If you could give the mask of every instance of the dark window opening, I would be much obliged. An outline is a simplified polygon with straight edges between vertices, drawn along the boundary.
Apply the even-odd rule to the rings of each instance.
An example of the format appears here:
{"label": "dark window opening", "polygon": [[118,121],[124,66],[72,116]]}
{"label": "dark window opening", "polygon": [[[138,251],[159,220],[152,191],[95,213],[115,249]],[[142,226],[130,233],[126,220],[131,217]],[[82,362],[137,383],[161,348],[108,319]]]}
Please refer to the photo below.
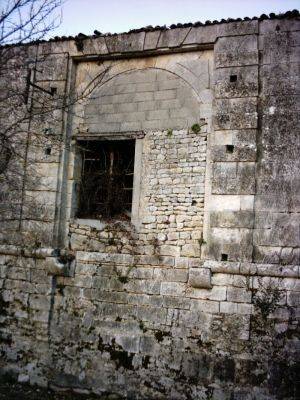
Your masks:
{"label": "dark window opening", "polygon": [[77,214],[78,218],[84,218],[99,219],[115,217],[122,218],[128,218],[131,212],[133,188],[134,163],[135,147],[135,140],[117,140],[97,141],[91,140],[89,141],[79,141],[79,147],[82,159],[82,168],[79,195],[79,206]]}
{"label": "dark window opening", "polygon": [[221,261],[228,261],[228,254],[226,254],[222,253],[221,256]]}
{"label": "dark window opening", "polygon": [[237,80],[237,75],[230,75],[230,82],[236,82]]}
{"label": "dark window opening", "polygon": [[234,145],[226,145],[226,152],[229,153],[233,153],[234,149]]}
{"label": "dark window opening", "polygon": [[51,155],[51,151],[52,151],[51,147],[46,147],[45,151],[45,155]]}
{"label": "dark window opening", "polygon": [[57,88],[55,87],[51,87],[50,90],[50,92],[52,96],[56,94],[57,94]]}

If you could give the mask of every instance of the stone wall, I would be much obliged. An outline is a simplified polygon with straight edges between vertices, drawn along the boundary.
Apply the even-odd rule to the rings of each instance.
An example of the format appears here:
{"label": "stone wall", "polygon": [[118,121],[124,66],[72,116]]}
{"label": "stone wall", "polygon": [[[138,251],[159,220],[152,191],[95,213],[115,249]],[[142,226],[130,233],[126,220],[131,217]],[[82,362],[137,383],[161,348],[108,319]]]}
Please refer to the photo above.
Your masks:
{"label": "stone wall", "polygon": [[199,121],[200,114],[196,96],[185,82],[176,75],[157,69],[147,69],[145,70],[130,72],[118,75],[110,80],[103,86],[93,92],[88,103],[85,108],[84,116],[87,127],[89,133],[110,132],[120,132],[157,129],[165,130],[170,129],[188,128]]}
{"label": "stone wall", "polygon": [[[152,399],[295,399],[298,395],[297,369],[299,365],[299,226],[297,204],[299,193],[298,139],[299,17],[247,21],[198,26],[44,43],[28,47],[43,57],[35,77],[37,84],[49,89],[56,87],[55,104],[68,104],[67,110],[55,107],[49,116],[33,118],[34,136],[29,129],[27,173],[32,173],[33,182],[25,181],[23,195],[35,194],[30,215],[23,212],[17,217],[22,231],[8,234],[6,222],[0,249],[0,324],[1,374],[12,374],[20,381],[61,389],[69,388],[80,393],[108,394],[115,398]],[[78,140],[121,138],[139,141],[135,159],[134,216],[131,220],[89,221],[76,218],[77,186],[81,178],[78,157]],[[17,233],[28,238],[17,245],[15,239]],[[39,94],[33,91],[31,98],[34,105]],[[40,208],[45,211],[39,219],[36,215]],[[32,140],[39,135],[42,141]]]}

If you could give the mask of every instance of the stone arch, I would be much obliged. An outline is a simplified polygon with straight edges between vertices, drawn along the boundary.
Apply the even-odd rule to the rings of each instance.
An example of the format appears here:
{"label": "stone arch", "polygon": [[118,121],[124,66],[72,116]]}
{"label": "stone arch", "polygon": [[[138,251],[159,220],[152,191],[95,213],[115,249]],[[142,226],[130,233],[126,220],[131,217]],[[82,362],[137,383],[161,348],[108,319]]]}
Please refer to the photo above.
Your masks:
{"label": "stone arch", "polygon": [[127,69],[123,67],[121,71],[116,66],[110,72],[104,81],[93,90],[84,107],[84,123],[89,133],[120,132],[147,130],[186,129],[200,120],[199,96],[191,84],[174,72],[159,68],[150,67],[146,68]]}

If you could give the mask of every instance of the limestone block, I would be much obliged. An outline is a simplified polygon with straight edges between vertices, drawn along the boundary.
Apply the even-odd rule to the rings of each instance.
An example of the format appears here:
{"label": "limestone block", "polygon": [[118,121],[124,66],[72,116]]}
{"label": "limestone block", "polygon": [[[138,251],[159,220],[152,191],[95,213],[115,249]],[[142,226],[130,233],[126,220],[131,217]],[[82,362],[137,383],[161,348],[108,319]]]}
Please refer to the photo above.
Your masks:
{"label": "limestone block", "polygon": [[125,52],[142,51],[144,43],[145,32],[136,33],[124,34],[114,35],[105,37],[106,44],[108,49],[109,53],[118,53]]}
{"label": "limestone block", "polygon": [[258,66],[246,66],[242,67],[238,67],[222,68],[217,69],[214,73],[214,84],[215,98],[223,98],[246,97],[254,97],[258,95]]}
{"label": "limestone block", "polygon": [[251,303],[251,300],[252,296],[251,292],[245,289],[246,288],[228,287],[227,290],[227,301],[231,302],[242,303]]}
{"label": "limestone block", "polygon": [[73,250],[85,250],[88,242],[88,239],[86,235],[84,235],[72,234],[70,240],[70,248]]}
{"label": "limestone block", "polygon": [[277,64],[279,59],[281,63],[282,62],[300,62],[300,37],[299,32],[295,32],[291,33],[287,32],[281,33],[276,33],[264,35],[260,36],[259,46],[261,51],[262,57],[261,64]]}
{"label": "limestone block", "polygon": [[177,257],[175,260],[175,267],[178,268],[188,268],[189,264],[189,258],[185,257]]}
{"label": "limestone block", "polygon": [[299,226],[295,220],[295,224],[281,226],[276,224],[271,228],[257,229],[255,230],[253,240],[256,245],[276,246],[285,247],[300,247]]}
{"label": "limestone block", "polygon": [[239,193],[244,195],[249,194],[255,194],[255,163],[246,162],[242,163],[227,162],[225,163],[218,162],[213,164],[212,194],[237,194]]}
{"label": "limestone block", "polygon": [[216,25],[212,26],[198,27],[193,27],[189,33],[184,41],[184,45],[191,44],[199,44],[210,43],[214,43],[218,35],[218,29]]}
{"label": "limestone block", "polygon": [[92,38],[88,38],[84,39],[83,44],[83,48],[81,53],[85,55],[103,55],[108,53],[108,50],[106,44],[106,38],[102,37],[94,37]]}
{"label": "limestone block", "polygon": [[210,227],[236,228],[252,228],[254,224],[254,211],[241,210],[239,211],[228,211],[210,212]]}
{"label": "limestone block", "polygon": [[152,294],[159,294],[161,289],[161,284],[160,282],[145,280],[130,280],[126,285],[126,290],[129,292],[141,293]]}
{"label": "limestone block", "polygon": [[196,244],[187,244],[183,245],[181,250],[180,255],[182,257],[199,257],[200,255],[200,247],[198,243]]}
{"label": "limestone block", "polygon": [[144,45],[144,50],[151,50],[156,49],[157,45],[161,33],[160,29],[159,31],[154,31],[146,32],[145,40]]}
{"label": "limestone block", "polygon": [[215,104],[214,117],[214,126],[216,130],[229,129],[242,129],[257,128],[257,98],[242,98],[240,99],[222,99],[216,100]]}
{"label": "limestone block", "polygon": [[187,282],[188,278],[188,273],[186,269],[176,269],[158,268],[154,268],[154,272],[153,277],[156,280],[172,282],[183,282],[183,283]]}
{"label": "limestone block", "polygon": [[69,282],[72,285],[70,286],[74,286],[82,288],[91,288],[93,283],[93,280],[91,276],[78,275],[74,275],[76,276]]}
{"label": "limestone block", "polygon": [[217,286],[213,286],[211,289],[197,288],[193,288],[189,287],[186,293],[187,297],[198,299],[211,300],[218,301],[222,301],[226,299],[226,287]]}
{"label": "limestone block", "polygon": [[191,300],[191,311],[195,311],[199,313],[200,310],[200,312],[211,313],[219,313],[220,309],[220,303],[219,301],[203,300],[198,299],[196,300]]}
{"label": "limestone block", "polygon": [[[95,264],[89,264],[81,263],[77,263],[76,266],[76,274],[83,275],[95,275],[97,271],[98,268],[100,267]],[[102,268],[99,270],[102,271]],[[112,268],[111,270],[113,271]]]}
{"label": "limestone block", "polygon": [[43,323],[48,323],[49,315],[49,310],[45,311],[46,310],[36,310],[32,311],[32,320],[35,321]]}
{"label": "limestone block", "polygon": [[287,304],[290,306],[295,307],[299,307],[300,305],[300,296],[299,292],[289,291],[287,293]]}
{"label": "limestone block", "polygon": [[299,276],[299,269],[300,267],[297,265],[286,265],[284,268],[282,265],[266,264],[254,264],[256,265],[257,273],[258,275],[267,276],[277,276],[281,277],[298,278]]}
{"label": "limestone block", "polygon": [[190,30],[190,28],[176,28],[178,29],[173,29],[162,31],[157,45],[157,48],[163,48],[170,47],[168,48],[176,47],[180,46],[188,33]]}
{"label": "limestone block", "polygon": [[230,302],[221,302],[220,305],[220,311],[221,313],[230,314],[239,314],[243,315],[252,314],[253,312],[253,306],[250,304],[246,304]]}
{"label": "limestone block", "polygon": [[46,55],[48,53],[64,53],[62,52],[68,53],[71,55],[78,55],[78,51],[76,46],[75,44],[75,40],[68,40],[66,41],[59,41],[50,43],[51,45],[49,49],[45,51]]}
{"label": "limestone block", "polygon": [[292,278],[284,278],[281,283],[281,287],[282,287],[287,290],[291,290],[293,291],[300,292],[300,280]]}
{"label": "limestone block", "polygon": [[247,210],[252,211],[254,204],[254,195],[212,195],[210,199],[209,211],[232,211]]}
{"label": "limestone block", "polygon": [[30,308],[40,310],[49,310],[50,306],[50,298],[49,296],[35,295],[31,294],[29,298],[29,304]]}
{"label": "limestone block", "polygon": [[170,256],[178,257],[180,254],[180,248],[179,246],[169,245],[161,245],[159,248],[159,252],[161,255]]}
{"label": "limestone block", "polygon": [[257,35],[244,35],[246,36],[241,36],[223,37],[219,38],[214,48],[215,56],[215,64],[216,68],[225,67],[236,66],[251,65],[258,64],[258,60]]}
{"label": "limestone block", "polygon": [[219,34],[220,38],[222,36],[231,36],[244,35],[257,34],[259,30],[259,22],[256,20],[252,20],[250,21],[244,21],[240,22],[236,21],[228,23],[229,22],[222,24],[218,25]]}
{"label": "limestone block", "polygon": [[252,259],[252,229],[242,228],[212,228],[208,242],[208,253],[210,257],[216,260],[230,261],[234,261],[239,260],[248,261]]}
{"label": "limestone block", "polygon": [[67,75],[67,69],[68,65],[67,63],[68,57],[67,59],[67,54],[45,54],[40,56],[38,60],[38,67],[36,73],[36,81],[46,81],[65,80]]}
{"label": "limestone block", "polygon": [[214,43],[218,37],[227,36],[234,36],[257,33],[258,29],[258,21],[248,21],[246,22],[234,22],[216,25],[207,26],[193,27],[185,39],[184,44],[197,44]]}
{"label": "limestone block", "polygon": [[265,211],[261,211],[257,210],[255,216],[255,227],[258,229],[264,229],[277,228],[279,229],[285,227],[293,229],[293,227],[300,225],[300,217],[297,213],[287,212]]}
{"label": "limestone block", "polygon": [[186,285],[185,283],[171,282],[162,282],[161,285],[161,289],[160,294],[162,295],[177,296],[181,296],[185,293],[186,289]]}
{"label": "limestone block", "polygon": [[167,296],[163,296],[163,306],[169,308],[183,309],[188,310],[190,307],[190,301],[191,300],[180,297]]}
{"label": "limestone block", "polygon": [[191,268],[189,271],[189,285],[195,288],[204,288],[209,289],[212,287],[211,278],[211,270],[207,268]]}
{"label": "limestone block", "polygon": [[143,321],[150,322],[156,325],[160,324],[164,324],[166,323],[167,311],[166,309],[154,307],[139,307],[138,306],[136,315],[137,319]]}
{"label": "limestone block", "polygon": [[261,91],[262,95],[267,96],[271,96],[278,95],[278,96],[300,94],[300,84],[299,79],[300,67],[300,63],[283,63],[265,65],[261,66],[260,70],[261,80]]}
{"label": "limestone block", "polygon": [[146,335],[148,336],[142,336],[140,342],[140,350],[142,353],[151,354],[158,352],[159,345],[156,339],[152,336]]}
{"label": "limestone block", "polygon": [[213,135],[212,148],[211,150],[212,154],[212,160],[217,161],[256,161],[257,148],[256,145],[256,139],[257,131],[253,129],[248,129],[246,130],[235,130],[215,131]]}
{"label": "limestone block", "polygon": [[[223,286],[231,286],[239,288],[244,288],[244,290],[247,286],[247,279],[245,276],[241,275],[235,275],[234,273],[238,273],[240,272],[238,268],[237,269],[237,270],[232,269],[234,270],[229,271],[229,266],[228,266],[224,268],[222,269],[224,270],[218,269],[218,270],[223,272],[225,273],[216,273],[214,272],[212,276],[212,285]],[[228,273],[228,272],[232,272],[233,273]],[[239,267],[238,263],[237,266]]]}
{"label": "limestone block", "polygon": [[265,20],[260,22],[260,34],[263,35],[271,33],[282,32],[299,31],[300,29],[300,23],[299,19],[291,19],[293,20],[285,19],[274,19],[270,20]]}
{"label": "limestone block", "polygon": [[296,213],[300,211],[300,200],[298,194],[289,194],[289,196],[283,196],[279,193],[261,194],[258,193],[256,196],[256,201],[255,208],[260,211],[288,212],[286,211],[289,210]]}
{"label": "limestone block", "polygon": [[30,278],[30,270],[25,268],[16,267],[11,265],[7,266],[7,271],[6,276],[8,279],[23,280],[29,280]]}
{"label": "limestone block", "polygon": [[111,254],[107,253],[89,252],[77,251],[76,254],[76,259],[81,261],[94,263],[109,262],[120,264],[125,264],[130,265],[134,262],[134,258],[132,255],[128,254]]}

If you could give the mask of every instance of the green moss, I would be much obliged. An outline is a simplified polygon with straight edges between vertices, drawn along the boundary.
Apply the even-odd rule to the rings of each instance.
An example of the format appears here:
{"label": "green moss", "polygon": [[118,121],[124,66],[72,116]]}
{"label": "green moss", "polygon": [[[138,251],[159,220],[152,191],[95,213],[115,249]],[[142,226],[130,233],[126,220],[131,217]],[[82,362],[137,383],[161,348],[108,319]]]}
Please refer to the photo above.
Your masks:
{"label": "green moss", "polygon": [[191,127],[191,131],[194,133],[199,133],[201,129],[200,125],[197,123],[193,124]]}
{"label": "green moss", "polygon": [[167,131],[167,135],[168,137],[172,137],[173,133],[173,129],[168,129]]}
{"label": "green moss", "polygon": [[144,333],[147,332],[147,329],[144,324],[143,321],[140,321],[139,323],[139,327]]}
{"label": "green moss", "polygon": [[129,279],[127,276],[118,276],[118,279],[120,282],[125,284],[126,283],[130,280]]}

